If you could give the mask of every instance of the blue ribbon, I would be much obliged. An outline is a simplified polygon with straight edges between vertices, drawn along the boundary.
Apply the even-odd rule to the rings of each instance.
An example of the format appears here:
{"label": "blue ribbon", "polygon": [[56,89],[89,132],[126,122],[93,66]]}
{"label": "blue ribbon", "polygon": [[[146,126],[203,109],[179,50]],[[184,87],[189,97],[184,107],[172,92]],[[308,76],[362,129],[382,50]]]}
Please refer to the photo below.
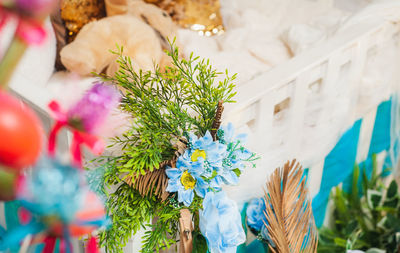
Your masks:
{"label": "blue ribbon", "polygon": [[7,232],[3,234],[2,239],[0,243],[0,250],[5,250],[12,247],[18,247],[19,243],[27,236],[31,234],[36,234],[42,231],[44,228],[40,223],[34,222],[32,222],[26,225],[22,225]]}

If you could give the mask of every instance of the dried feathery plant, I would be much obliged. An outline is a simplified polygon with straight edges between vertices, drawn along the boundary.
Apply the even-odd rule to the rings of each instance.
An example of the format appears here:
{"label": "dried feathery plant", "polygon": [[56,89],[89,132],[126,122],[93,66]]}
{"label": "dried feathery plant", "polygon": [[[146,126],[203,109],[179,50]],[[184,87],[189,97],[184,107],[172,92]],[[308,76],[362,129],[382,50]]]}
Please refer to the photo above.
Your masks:
{"label": "dried feathery plant", "polygon": [[311,207],[311,202],[308,198],[308,191],[305,185],[305,177],[303,177],[303,170],[300,164],[294,159],[292,162],[288,162],[281,168],[277,168],[271,176],[266,185],[267,192],[265,194],[266,208],[264,212],[267,222],[265,225],[268,231],[271,242],[269,246],[272,252],[283,253],[297,253],[302,252],[304,253],[317,252],[318,236]]}
{"label": "dried feathery plant", "polygon": [[140,175],[135,179],[133,181],[132,177],[129,177],[124,181],[135,189],[143,196],[149,196],[154,195],[161,199],[161,201],[165,201],[169,195],[165,190],[167,186],[168,182],[168,178],[166,175],[164,166],[167,164],[160,164],[160,169],[156,169],[150,172],[148,172],[144,175]]}
{"label": "dried feathery plant", "polygon": [[134,179],[131,177],[127,177],[125,180],[126,183],[130,185],[135,189],[143,196],[149,196],[154,195],[161,199],[161,201],[165,201],[168,198],[169,194],[166,190],[168,183],[168,178],[165,172],[166,166],[174,167],[179,156],[183,155],[187,146],[187,140],[182,137],[178,139],[175,145],[176,151],[173,159],[163,162],[159,165],[159,169],[154,169],[153,171],[149,171],[144,175],[139,175]]}

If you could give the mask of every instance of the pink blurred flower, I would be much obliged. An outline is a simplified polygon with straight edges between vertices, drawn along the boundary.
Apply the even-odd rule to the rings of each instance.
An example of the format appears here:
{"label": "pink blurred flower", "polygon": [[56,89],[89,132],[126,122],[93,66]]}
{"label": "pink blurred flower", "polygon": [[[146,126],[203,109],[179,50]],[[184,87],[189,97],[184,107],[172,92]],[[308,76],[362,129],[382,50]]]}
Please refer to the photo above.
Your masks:
{"label": "pink blurred flower", "polygon": [[68,119],[68,123],[72,126],[82,131],[89,133],[93,133],[106,119],[109,115],[113,109],[117,107],[121,96],[117,90],[111,86],[104,84],[98,81],[79,101],[68,110],[67,115]]}
{"label": "pink blurred flower", "polygon": [[16,32],[16,35],[26,43],[29,45],[36,44],[34,45],[38,45],[40,44],[45,40],[47,35],[46,31],[41,24],[34,20],[24,20],[20,19],[19,22]]}
{"label": "pink blurred flower", "polygon": [[30,16],[36,17],[45,16],[51,13],[51,12],[56,5],[56,3],[60,0],[15,0],[16,7],[24,14]]}

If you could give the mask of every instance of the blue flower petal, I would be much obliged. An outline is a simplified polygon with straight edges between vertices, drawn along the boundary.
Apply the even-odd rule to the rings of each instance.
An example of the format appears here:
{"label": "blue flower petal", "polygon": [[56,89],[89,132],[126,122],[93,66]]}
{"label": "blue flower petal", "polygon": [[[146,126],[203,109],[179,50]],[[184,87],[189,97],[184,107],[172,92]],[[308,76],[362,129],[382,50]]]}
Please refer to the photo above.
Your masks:
{"label": "blue flower petal", "polygon": [[213,139],[209,131],[207,131],[203,138],[202,137],[203,142],[205,145],[209,145],[213,143]]}
{"label": "blue flower petal", "polygon": [[189,141],[192,143],[197,141],[198,139],[198,137],[192,133],[190,133],[189,136]]}
{"label": "blue flower petal", "polygon": [[248,136],[246,133],[240,133],[242,134],[238,134],[236,137],[236,139],[240,141],[242,143],[240,144],[245,144],[247,142]]}
{"label": "blue flower petal", "polygon": [[209,187],[207,183],[207,182],[200,177],[197,179],[196,186],[195,190],[197,194],[197,195],[203,198],[204,198],[206,193],[207,193]]}
{"label": "blue flower petal", "polygon": [[216,193],[212,192],[208,192],[205,197],[203,203],[203,209],[199,211],[200,217],[200,221],[199,225],[202,233],[205,237],[207,241],[209,251],[212,253],[217,253],[236,252],[236,248],[245,241],[245,234],[242,226],[240,214],[235,202],[229,199],[224,192],[220,192]]}
{"label": "blue flower petal", "polygon": [[200,175],[204,172],[204,160],[199,158],[198,161],[194,162],[191,162],[191,166],[188,168],[188,172],[193,176],[196,178],[201,176]]}
{"label": "blue flower petal", "polygon": [[264,222],[266,222],[266,218],[264,214],[265,207],[266,209],[265,203],[263,198],[258,198],[250,201],[246,211],[247,221],[248,226],[258,231],[262,230],[263,226],[264,226]]}
{"label": "blue flower petal", "polygon": [[177,182],[177,180],[169,179],[168,181],[168,185],[166,189],[167,192],[176,192],[183,188],[183,187],[180,182]]}
{"label": "blue flower petal", "polygon": [[177,168],[170,168],[165,170],[166,174],[169,177],[167,178],[173,179],[177,179],[175,178],[181,177],[182,173],[182,170],[181,170]]}
{"label": "blue flower petal", "polygon": [[184,205],[188,207],[192,203],[194,196],[193,188],[188,190],[183,190],[178,193],[178,201],[184,203]]}
{"label": "blue flower petal", "polygon": [[238,159],[242,160],[246,160],[250,158],[250,157],[254,154],[247,149],[242,149],[244,150],[239,150],[234,153]]}
{"label": "blue flower petal", "polygon": [[230,185],[237,185],[239,182],[239,178],[236,174],[235,172],[231,171],[225,171],[221,176],[225,184]]}

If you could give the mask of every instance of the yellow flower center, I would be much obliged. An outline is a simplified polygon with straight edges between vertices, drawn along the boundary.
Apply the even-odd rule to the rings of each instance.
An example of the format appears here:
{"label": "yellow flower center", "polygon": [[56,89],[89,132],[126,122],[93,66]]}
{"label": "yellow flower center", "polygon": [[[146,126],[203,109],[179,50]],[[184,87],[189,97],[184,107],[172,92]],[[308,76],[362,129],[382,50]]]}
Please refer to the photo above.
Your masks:
{"label": "yellow flower center", "polygon": [[191,159],[193,162],[197,161],[199,157],[204,157],[202,158],[206,159],[206,152],[203,150],[195,150],[191,157]]}
{"label": "yellow flower center", "polygon": [[181,177],[181,182],[185,189],[186,190],[190,189],[194,189],[196,182],[195,178],[187,171],[184,171]]}

